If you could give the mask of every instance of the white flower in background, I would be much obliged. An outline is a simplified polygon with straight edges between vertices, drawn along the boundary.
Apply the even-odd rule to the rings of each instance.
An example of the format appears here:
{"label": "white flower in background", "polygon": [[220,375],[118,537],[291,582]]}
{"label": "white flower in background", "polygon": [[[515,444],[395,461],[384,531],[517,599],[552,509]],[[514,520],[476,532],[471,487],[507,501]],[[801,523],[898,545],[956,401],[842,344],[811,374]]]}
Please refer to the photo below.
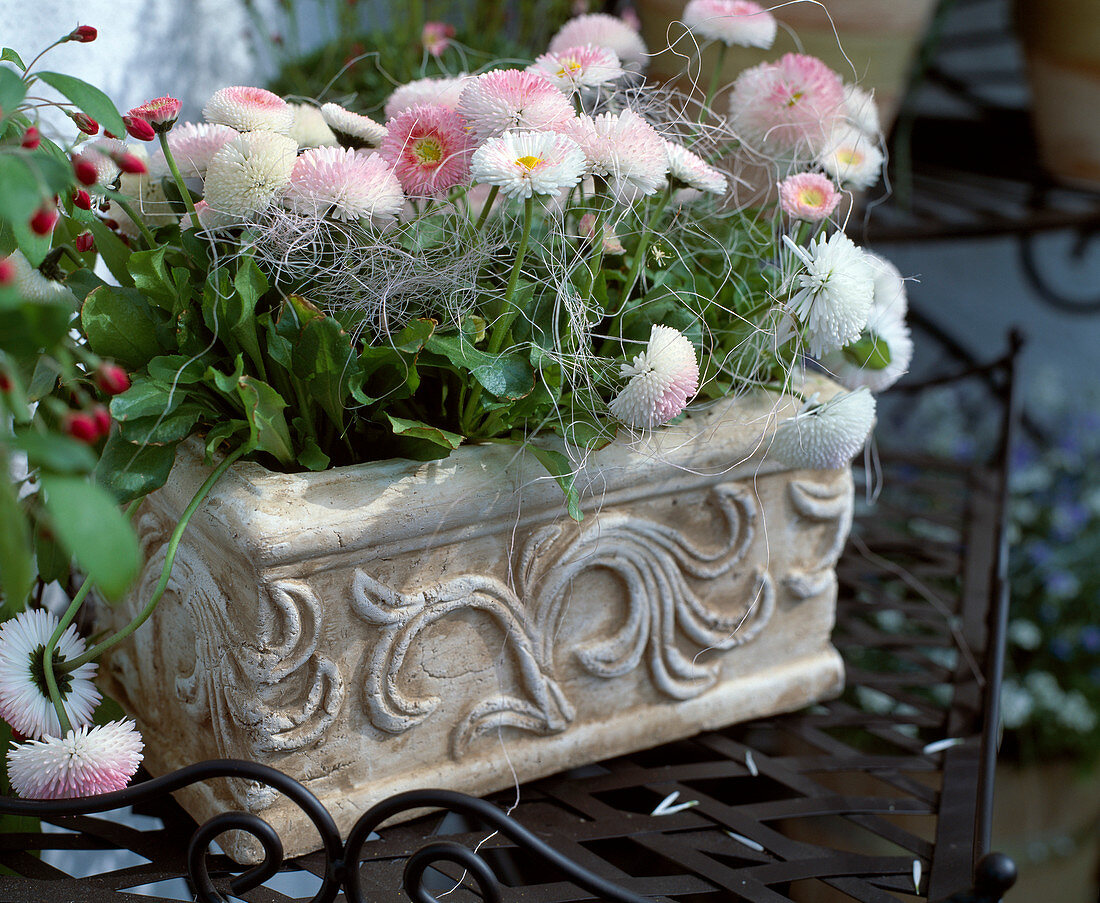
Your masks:
{"label": "white flower in background", "polygon": [[261,130],[286,134],[292,126],[294,115],[290,106],[284,100],[268,90],[250,86],[231,86],[216,91],[207,102],[203,109],[203,116],[206,122],[225,125],[242,132]]}
{"label": "white flower in background", "polygon": [[[46,735],[57,736],[60,732],[59,720],[45,685],[42,654],[59,621],[53,614],[41,609],[25,611],[4,623],[0,630],[0,716],[17,732],[34,740]],[[89,723],[101,697],[92,680],[98,668],[94,663],[88,663],[63,676],[55,671],[64,709],[71,724],[78,727]],[[84,640],[77,633],[75,626],[70,625],[63,633],[57,645],[54,658],[55,663],[76,658],[85,651]]]}
{"label": "white flower in background", "polygon": [[878,136],[881,131],[881,123],[878,108],[872,93],[864,90],[853,84],[845,84],[844,89],[844,111],[847,121],[861,131],[870,136]]}
{"label": "white flower in background", "polygon": [[19,796],[28,799],[69,799],[122,790],[136,771],[142,759],[143,742],[132,721],[126,720],[95,726],[83,726],[68,733],[64,738],[48,737],[44,740],[13,745],[8,754],[8,773],[11,784]]}
{"label": "white flower in background", "polygon": [[695,348],[683,334],[671,327],[654,324],[651,329],[650,337],[645,350],[635,356],[632,362],[621,365],[620,375],[629,380],[610,405],[611,414],[630,427],[638,429],[652,429],[680,414],[698,388],[699,372]]}
{"label": "white flower in background", "polygon": [[290,103],[295,118],[287,135],[296,141],[300,148],[308,148],[337,145],[339,143],[336,136],[325,120],[320,108],[308,103]]}
{"label": "white flower in background", "polygon": [[827,142],[827,149],[821,159],[821,166],[840,183],[858,189],[870,188],[880,180],[884,157],[878,146],[876,138],[850,126],[846,126],[833,132]]}
{"label": "white flower in background", "polygon": [[1097,715],[1092,709],[1088,700],[1080,690],[1074,689],[1066,693],[1064,701],[1057,711],[1058,721],[1067,728],[1082,734],[1089,734],[1097,725]]}
{"label": "white flower in background", "polygon": [[209,165],[205,185],[205,199],[213,210],[231,217],[245,217],[266,211],[280,197],[288,184],[297,156],[297,143],[289,137],[269,131],[252,131],[230,141],[214,155]]}
{"label": "white flower in background", "polygon": [[364,156],[349,148],[324,147],[307,150],[296,159],[284,197],[285,204],[292,210],[308,215],[325,216],[344,221],[367,219],[373,226],[382,227],[391,224],[403,207],[405,199],[400,183],[389,163],[376,154]]}
{"label": "white flower in background", "polygon": [[668,176],[690,188],[719,195],[725,194],[727,190],[727,181],[725,175],[707,163],[700,157],[681,145],[665,140],[665,149],[668,160]]}
{"label": "white flower in background", "polygon": [[907,313],[908,305],[905,281],[897,267],[889,261],[873,252],[864,251],[866,258],[874,273],[874,310],[888,312],[897,318],[904,319]]}
{"label": "white flower in background", "polygon": [[1042,631],[1034,622],[1026,619],[1016,618],[1009,623],[1007,631],[1007,637],[1010,642],[1023,649],[1030,651],[1037,649],[1042,644]]}
{"label": "white flower in background", "polygon": [[337,139],[342,145],[354,148],[377,147],[388,134],[387,128],[366,116],[352,112],[335,103],[326,103],[321,108],[322,118],[335,134]]}
{"label": "white flower in background", "polygon": [[25,300],[43,303],[53,303],[58,302],[72,305],[75,309],[78,301],[70,289],[62,283],[46,278],[37,267],[32,266],[21,251],[14,249],[9,258],[15,269],[15,288]]}
{"label": "white flower in background", "polygon": [[[183,123],[175,125],[167,136],[168,143],[181,174],[185,177],[205,177],[210,160],[228,141],[239,136],[239,132],[227,126],[218,124],[207,124]],[[157,172],[167,172],[167,166],[158,150],[150,169]]]}
{"label": "white flower in background", "polygon": [[651,125],[636,113],[629,109],[617,114],[607,113],[594,117],[582,115],[567,122],[562,131],[576,142],[585,154],[589,174],[605,178],[612,195],[618,203],[628,205],[644,195],[652,194],[664,184],[669,165],[665,142]]}
{"label": "white flower in background", "polygon": [[865,329],[877,347],[884,345],[889,357],[889,363],[881,368],[862,366],[849,358],[843,350],[830,352],[821,359],[822,365],[846,388],[853,389],[863,386],[876,393],[883,391],[891,386],[907,372],[912,359],[914,347],[909,328],[902,317],[898,317],[893,311],[874,308]]}
{"label": "white flower in background", "polygon": [[92,162],[96,169],[96,187],[110,186],[119,176],[121,172],[111,155],[125,153],[130,150],[124,142],[118,139],[104,137],[83,147],[82,156]]}
{"label": "white flower in background", "polygon": [[551,40],[548,49],[552,54],[589,43],[614,51],[625,68],[635,72],[643,72],[648,64],[648,50],[640,35],[621,19],[606,14],[598,13],[576,17],[567,21]]}
{"label": "white flower in background", "polygon": [[527,70],[546,76],[560,91],[571,94],[585,88],[594,88],[621,78],[624,71],[615,52],[608,48],[587,44],[541,55]]}
{"label": "white flower in background", "polygon": [[[122,173],[119,180],[119,192],[129,199],[129,204],[148,227],[152,229],[177,222],[178,215],[170,203],[161,183],[161,177],[166,170],[156,171],[144,146],[125,146],[125,152],[133,155],[146,164],[147,173]],[[121,232],[131,238],[140,236],[139,228],[116,201],[111,201],[106,212],[107,217],[118,223]],[[161,157],[161,165],[166,165]]]}
{"label": "white flower in background", "polygon": [[682,16],[683,23],[694,34],[702,39],[722,41],[728,46],[734,45],[769,49],[774,42],[777,31],[777,21],[771,13],[756,3],[749,0],[691,0],[684,9]]}
{"label": "white flower in background", "polygon": [[810,354],[816,358],[858,340],[869,319],[874,297],[874,273],[863,252],[843,232],[835,232],[827,239],[822,238],[811,241],[808,251],[798,246],[787,236],[783,236],[784,243],[793,251],[806,268],[794,278],[798,287],[786,305],[805,327]]}
{"label": "white flower in background", "polygon": [[795,416],[780,423],[768,451],[775,459],[792,467],[829,470],[846,467],[863,446],[873,426],[876,406],[874,397],[864,388],[852,392],[840,393],[822,404],[813,399],[806,402]]}
{"label": "white flower in background", "polygon": [[516,198],[528,198],[534,194],[555,196],[565,189],[573,187],[581,180],[586,168],[585,156],[576,143],[569,138],[552,132],[528,132],[516,133],[508,131],[498,138],[490,138],[472,154],[471,173],[475,181],[497,186],[505,196]]}
{"label": "white flower in background", "polygon": [[1035,708],[1035,704],[1032,694],[1012,678],[1006,678],[1003,682],[1001,687],[1000,708],[1001,718],[1005,729],[1012,730],[1020,728],[1030,720]]}
{"label": "white flower in background", "polygon": [[455,111],[464,88],[477,77],[465,73],[461,73],[453,77],[433,78],[423,78],[400,86],[393,91],[384,105],[384,115],[387,120],[395,117],[406,110],[418,105],[431,105],[442,106]]}

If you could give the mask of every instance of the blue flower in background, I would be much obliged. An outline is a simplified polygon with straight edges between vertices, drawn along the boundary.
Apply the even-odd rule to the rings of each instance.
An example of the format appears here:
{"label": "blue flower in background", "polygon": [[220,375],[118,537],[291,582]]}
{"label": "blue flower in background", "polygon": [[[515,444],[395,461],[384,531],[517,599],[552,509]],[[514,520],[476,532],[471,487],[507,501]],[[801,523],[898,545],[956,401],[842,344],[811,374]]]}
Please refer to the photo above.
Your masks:
{"label": "blue flower in background", "polygon": [[1066,638],[1060,636],[1052,639],[1049,645],[1049,652],[1056,658],[1062,661],[1066,661],[1072,656],[1073,646]]}
{"label": "blue flower in background", "polygon": [[1026,555],[1029,562],[1036,568],[1043,568],[1048,566],[1052,563],[1054,556],[1053,548],[1047,543],[1040,541],[1033,541],[1027,544],[1026,551]]}
{"label": "blue flower in background", "polygon": [[1092,654],[1100,653],[1100,626],[1092,625],[1088,625],[1080,631],[1079,641],[1082,647],[1087,653]]}
{"label": "blue flower in background", "polygon": [[1080,585],[1078,579],[1070,572],[1060,569],[1049,572],[1044,581],[1044,586],[1049,594],[1058,598],[1068,598],[1073,596],[1079,591]]}
{"label": "blue flower in background", "polygon": [[1057,503],[1052,514],[1052,535],[1058,542],[1068,542],[1077,536],[1090,520],[1091,514],[1087,506],[1076,500],[1062,500]]}

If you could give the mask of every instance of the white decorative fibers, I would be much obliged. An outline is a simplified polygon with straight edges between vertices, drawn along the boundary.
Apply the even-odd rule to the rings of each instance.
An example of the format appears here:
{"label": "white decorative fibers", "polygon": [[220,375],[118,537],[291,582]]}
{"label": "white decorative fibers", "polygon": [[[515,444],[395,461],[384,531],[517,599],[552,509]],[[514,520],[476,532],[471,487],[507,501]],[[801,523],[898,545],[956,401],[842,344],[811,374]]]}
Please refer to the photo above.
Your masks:
{"label": "white decorative fibers", "polygon": [[279,198],[288,184],[297,157],[297,144],[292,138],[269,131],[252,131],[230,141],[213,157],[208,167],[204,198],[212,209],[227,216],[244,217],[265,211]]}
{"label": "white decorative fibers", "polygon": [[869,188],[879,181],[884,157],[877,145],[877,139],[851,126],[844,126],[831,134],[827,142],[827,149],[821,159],[821,166],[841,184],[861,189]]}
{"label": "white decorative fibers", "polygon": [[203,116],[207,122],[225,125],[242,132],[261,130],[286,134],[292,126],[294,115],[289,105],[281,98],[266,89],[249,86],[231,86],[216,91],[207,102],[203,109]]}
{"label": "white decorative fibers", "polygon": [[671,327],[654,324],[651,329],[650,337],[645,350],[635,356],[632,362],[621,365],[620,375],[629,379],[626,385],[612,401],[610,407],[612,415],[634,429],[652,429],[681,413],[698,388],[699,372],[695,348],[683,334]]}
{"label": "white decorative fibers", "polygon": [[858,339],[870,316],[874,295],[874,272],[864,252],[839,230],[826,239],[812,240],[808,251],[798,246],[787,235],[782,236],[785,243],[806,267],[796,278],[798,287],[787,302],[788,307],[805,327],[810,354],[817,358],[830,351],[838,349]]}
{"label": "white decorative fibers", "polygon": [[813,400],[806,402],[795,416],[779,424],[768,452],[777,460],[792,467],[825,470],[846,467],[863,446],[873,426],[876,406],[874,397],[866,389],[862,388],[852,392],[840,393],[822,404]]}
{"label": "white decorative fibers", "polygon": [[569,138],[552,132],[532,132],[516,133],[508,131],[498,138],[490,138],[474,152],[471,161],[471,173],[475,181],[497,186],[506,197],[527,198],[534,194],[556,196],[564,189],[573,187],[581,180],[586,168],[585,156],[576,143]]}
{"label": "white decorative fibers", "polygon": [[[45,687],[42,654],[59,621],[53,614],[41,609],[25,611],[4,623],[0,630],[0,715],[18,733],[34,739],[47,735],[56,736],[60,733],[58,717]],[[58,684],[67,718],[75,727],[89,723],[101,697],[92,682],[98,666],[88,662],[66,675],[58,675]],[[55,651],[55,663],[76,658],[85,651],[84,640],[78,635],[75,626],[70,625],[61,636]]]}
{"label": "white decorative fibers", "polygon": [[620,204],[632,204],[639,196],[652,194],[664,184],[669,165],[665,142],[652,126],[634,111],[628,109],[617,114],[607,113],[594,117],[582,115],[567,122],[561,131],[580,145],[586,157],[589,174],[605,178],[613,198]]}
{"label": "white decorative fibers", "polygon": [[291,108],[294,114],[294,121],[287,135],[296,141],[300,148],[309,148],[327,146],[334,146],[339,143],[336,136],[325,120],[320,108],[308,103],[290,103]]}
{"label": "white decorative fibers", "polygon": [[610,15],[599,13],[579,16],[567,21],[551,40],[548,49],[552,54],[588,43],[613,50],[625,68],[638,72],[643,72],[648,63],[648,50],[640,35],[622,20]]}
{"label": "white decorative fibers", "polygon": [[123,789],[136,771],[142,759],[143,742],[132,721],[124,720],[91,727],[86,725],[70,732],[63,738],[49,737],[44,740],[13,745],[7,754],[9,780],[19,796],[29,799],[65,799],[101,794]]}
{"label": "white decorative fibers", "polygon": [[725,175],[705,162],[702,158],[680,145],[666,140],[665,149],[668,157],[669,177],[678,181],[684,186],[719,195],[725,194],[728,186]]}
{"label": "white decorative fibers", "polygon": [[773,15],[758,4],[749,0],[690,0],[682,13],[682,20],[692,33],[704,39],[721,41],[730,46],[734,45],[769,49],[774,42],[777,30],[777,22]]}
{"label": "white decorative fibers", "polygon": [[405,198],[401,186],[389,163],[376,154],[364,156],[349,148],[323,147],[305,151],[296,159],[284,197],[285,204],[296,212],[317,216],[327,215],[336,220],[347,221],[366,219],[377,228],[391,224],[404,205]]}
{"label": "white decorative fibers", "polygon": [[326,103],[321,108],[322,117],[341,143],[351,147],[377,147],[387,134],[386,127],[363,115],[352,112],[335,103]]}

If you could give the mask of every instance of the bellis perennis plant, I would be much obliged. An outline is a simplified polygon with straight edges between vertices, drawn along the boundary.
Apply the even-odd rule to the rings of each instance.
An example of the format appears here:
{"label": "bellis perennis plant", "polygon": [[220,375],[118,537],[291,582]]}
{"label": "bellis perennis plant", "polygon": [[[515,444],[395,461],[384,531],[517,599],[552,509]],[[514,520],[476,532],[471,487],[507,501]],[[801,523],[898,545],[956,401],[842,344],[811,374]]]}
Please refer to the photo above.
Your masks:
{"label": "bellis perennis plant", "polygon": [[[44,583],[83,574],[83,587],[59,620],[39,610],[0,633],[0,714],[30,739],[9,757],[18,788],[35,796],[95,792],[124,783],[140,758],[141,742],[128,722],[93,725],[92,662],[151,615],[162,586],[131,625],[85,649],[70,627],[87,592],[120,595],[138,567],[136,544],[119,507],[164,484],[180,440],[197,435],[218,465],[187,511],[192,511],[223,471],[242,455],[287,472],[392,458],[439,459],[464,443],[496,442],[531,447],[582,516],[574,478],[583,460],[616,437],[641,442],[698,405],[758,391],[796,397],[796,416],[770,426],[760,446],[794,467],[840,468],[863,446],[875,416],[872,394],[903,374],[911,354],[900,275],[847,239],[837,223],[852,188],[873,185],[881,163],[872,100],[815,58],[793,54],[747,71],[722,95],[715,74],[695,72],[710,88],[693,96],[643,82],[649,51],[630,22],[591,14],[567,23],[537,59],[414,79],[368,110],[333,102],[289,103],[262,87],[226,86],[206,100],[200,122],[183,122],[173,96],[154,98],[121,115],[102,93],[52,73],[0,68],[5,101],[0,164],[5,183],[26,185],[0,201],[0,319],[0,389],[3,466],[27,472],[0,497],[0,515],[17,530],[0,563],[6,612],[13,615],[37,600]],[[749,1],[695,0],[684,15],[697,44],[770,46],[776,26],[767,11]],[[36,78],[71,96],[74,133],[54,142],[23,95]],[[849,390],[824,399],[799,394],[810,367],[830,370]],[[450,60],[445,30],[420,37],[433,73]],[[169,545],[165,576],[188,514]],[[764,173],[757,186],[733,175]]]}

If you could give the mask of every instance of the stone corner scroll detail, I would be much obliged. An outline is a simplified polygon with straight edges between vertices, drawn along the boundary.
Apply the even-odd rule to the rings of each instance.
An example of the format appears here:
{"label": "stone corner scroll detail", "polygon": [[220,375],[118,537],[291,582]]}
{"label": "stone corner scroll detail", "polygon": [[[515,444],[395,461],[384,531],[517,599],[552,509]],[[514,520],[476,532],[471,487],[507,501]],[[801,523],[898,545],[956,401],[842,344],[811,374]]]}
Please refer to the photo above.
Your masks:
{"label": "stone corner scroll detail", "polygon": [[835,589],[837,584],[835,568],[852,526],[854,498],[854,485],[850,471],[846,470],[836,479],[825,484],[806,480],[792,480],[788,486],[789,499],[795,512],[801,517],[827,526],[821,545],[810,563],[802,568],[792,569],[783,579],[783,584],[797,600],[804,600]]}
{"label": "stone corner scroll detail", "polygon": [[708,500],[716,510],[723,538],[716,549],[701,548],[676,528],[626,512],[601,514],[588,528],[573,532],[555,524],[533,532],[519,555],[516,590],[491,575],[469,574],[402,593],[357,568],[351,604],[357,616],[383,630],[367,669],[365,696],[370,721],[383,732],[401,733],[422,722],[440,705],[439,696],[411,696],[399,686],[404,659],[423,630],[456,611],[478,611],[497,621],[518,671],[524,697],[506,694],[488,697],[467,710],[452,736],[452,755],[459,758],[477,736],[503,725],[543,735],[561,732],[573,721],[574,710],[554,677],[554,640],[564,616],[569,587],[580,574],[597,568],[614,573],[623,588],[626,604],[625,622],[609,636],[585,644],[574,652],[584,669],[596,677],[613,678],[628,674],[647,657],[654,685],[669,698],[686,699],[700,695],[719,681],[721,663],[698,664],[678,647],[677,637],[683,635],[701,651],[730,649],[755,639],[769,622],[775,610],[775,586],[766,568],[758,567],[743,576],[748,588],[738,612],[715,612],[694,590],[689,580],[708,581],[731,573],[745,558],[753,538],[757,513],[754,493],[734,483],[714,486]]}

